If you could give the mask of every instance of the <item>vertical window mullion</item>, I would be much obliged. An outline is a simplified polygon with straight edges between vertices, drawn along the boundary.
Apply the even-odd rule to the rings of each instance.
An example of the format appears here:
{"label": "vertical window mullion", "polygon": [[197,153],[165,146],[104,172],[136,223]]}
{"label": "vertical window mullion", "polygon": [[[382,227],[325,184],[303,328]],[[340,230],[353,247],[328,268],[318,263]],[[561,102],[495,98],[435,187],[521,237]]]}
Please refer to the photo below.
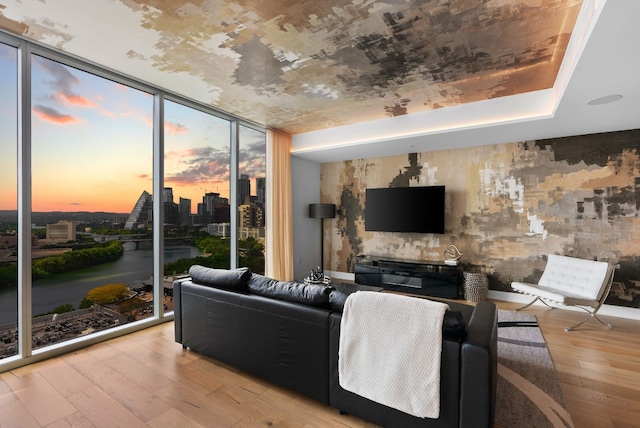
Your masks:
{"label": "vertical window mullion", "polygon": [[19,238],[18,245],[18,318],[19,354],[23,359],[32,355],[32,275],[31,254],[32,250],[31,241],[32,208],[31,201],[31,74],[31,50],[26,42],[22,42],[18,49],[18,222]]}
{"label": "vertical window mullion", "polygon": [[238,268],[238,229],[239,225],[238,216],[238,207],[241,202],[239,199],[238,185],[239,171],[239,125],[238,121],[232,121],[230,137],[231,141],[230,172],[230,227],[231,231],[230,260],[230,269]]}
{"label": "vertical window mullion", "polygon": [[164,98],[162,93],[156,93],[154,96],[153,119],[153,196],[153,233],[154,265],[153,269],[154,275],[153,287],[154,291],[154,316],[161,319],[164,315],[164,274],[163,270],[164,262],[164,202],[163,198],[164,180],[164,165],[163,161],[164,145]]}

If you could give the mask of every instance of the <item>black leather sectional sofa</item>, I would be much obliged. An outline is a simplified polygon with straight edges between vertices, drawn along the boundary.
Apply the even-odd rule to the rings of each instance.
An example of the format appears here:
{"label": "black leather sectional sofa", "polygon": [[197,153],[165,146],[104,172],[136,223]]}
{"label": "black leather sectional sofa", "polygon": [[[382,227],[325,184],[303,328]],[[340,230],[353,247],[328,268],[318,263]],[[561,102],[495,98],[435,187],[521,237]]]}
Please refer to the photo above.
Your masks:
{"label": "black leather sectional sofa", "polygon": [[[445,314],[441,363],[440,415],[438,419],[418,418],[358,396],[341,388],[338,379],[338,352],[342,306],[350,290],[318,285],[279,281],[252,273],[247,269],[225,270],[191,266],[190,277],[174,281],[175,340],[185,347],[236,367],[241,370],[303,394],[344,412],[385,427],[459,427],[488,428],[493,427],[497,370],[497,308],[492,302],[480,302],[475,307],[455,302],[447,302],[451,309]],[[402,352],[396,349],[388,352]]]}

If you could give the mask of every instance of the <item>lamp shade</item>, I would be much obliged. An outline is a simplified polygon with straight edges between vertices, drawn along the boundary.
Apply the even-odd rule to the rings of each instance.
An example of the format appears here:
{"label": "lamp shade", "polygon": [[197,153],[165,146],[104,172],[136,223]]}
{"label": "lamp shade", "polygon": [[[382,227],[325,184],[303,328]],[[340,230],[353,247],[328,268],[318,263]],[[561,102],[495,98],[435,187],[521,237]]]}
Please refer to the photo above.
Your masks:
{"label": "lamp shade", "polygon": [[335,204],[309,204],[309,218],[335,218],[336,207]]}

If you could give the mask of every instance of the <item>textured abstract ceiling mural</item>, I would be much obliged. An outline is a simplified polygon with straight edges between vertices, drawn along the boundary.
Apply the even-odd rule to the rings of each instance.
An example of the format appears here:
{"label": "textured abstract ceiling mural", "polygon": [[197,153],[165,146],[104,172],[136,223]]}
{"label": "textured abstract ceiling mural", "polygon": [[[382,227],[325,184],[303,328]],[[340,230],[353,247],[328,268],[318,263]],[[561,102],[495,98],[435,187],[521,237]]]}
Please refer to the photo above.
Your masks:
{"label": "textured abstract ceiling mural", "polygon": [[293,134],[447,107],[459,104],[552,88],[581,6],[582,0],[278,0],[190,0],[36,0],[0,1],[0,28],[38,41],[252,121]]}

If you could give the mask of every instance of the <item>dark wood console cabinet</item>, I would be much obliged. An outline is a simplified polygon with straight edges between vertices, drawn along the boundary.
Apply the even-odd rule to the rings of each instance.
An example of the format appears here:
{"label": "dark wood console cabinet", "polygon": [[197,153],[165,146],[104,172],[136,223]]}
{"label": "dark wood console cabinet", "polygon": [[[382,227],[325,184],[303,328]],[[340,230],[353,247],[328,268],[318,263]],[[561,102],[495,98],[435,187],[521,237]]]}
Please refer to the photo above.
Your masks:
{"label": "dark wood console cabinet", "polygon": [[462,267],[448,265],[443,262],[431,261],[415,261],[381,257],[359,256],[354,267],[355,281],[358,284],[381,287],[385,289],[409,293],[420,294],[430,296],[448,298],[458,298],[462,274]]}

